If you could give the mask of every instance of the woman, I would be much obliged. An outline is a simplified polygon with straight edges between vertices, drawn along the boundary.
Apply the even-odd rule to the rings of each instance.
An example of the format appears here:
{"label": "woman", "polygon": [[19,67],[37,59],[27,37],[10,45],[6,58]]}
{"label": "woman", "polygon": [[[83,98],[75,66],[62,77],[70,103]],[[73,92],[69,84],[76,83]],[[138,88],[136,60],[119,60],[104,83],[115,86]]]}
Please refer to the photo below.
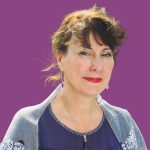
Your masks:
{"label": "woman", "polygon": [[147,150],[142,134],[131,116],[127,110],[113,106],[106,102],[99,94],[103,92],[108,86],[112,71],[114,67],[115,61],[118,51],[117,49],[125,38],[125,32],[116,20],[107,14],[104,8],[94,6],[87,10],[82,10],[74,12],[66,16],[58,29],[52,37],[52,47],[53,53],[56,59],[56,66],[55,62],[43,71],[48,71],[55,67],[59,68],[59,73],[47,78],[48,81],[61,79],[62,83],[57,87],[47,99],[40,104],[22,109],[17,112],[5,136],[1,146],[3,150],[23,149],[28,150],[35,150],[39,149],[44,150],[122,150]]}

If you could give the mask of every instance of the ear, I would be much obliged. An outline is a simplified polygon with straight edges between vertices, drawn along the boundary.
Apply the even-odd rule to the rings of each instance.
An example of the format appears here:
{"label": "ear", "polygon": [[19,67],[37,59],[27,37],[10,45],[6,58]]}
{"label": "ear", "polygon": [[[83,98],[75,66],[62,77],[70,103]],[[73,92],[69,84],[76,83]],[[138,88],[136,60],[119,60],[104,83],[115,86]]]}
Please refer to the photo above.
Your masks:
{"label": "ear", "polygon": [[58,50],[56,50],[55,56],[57,61],[57,65],[58,65],[60,70],[63,71],[62,58],[62,53]]}

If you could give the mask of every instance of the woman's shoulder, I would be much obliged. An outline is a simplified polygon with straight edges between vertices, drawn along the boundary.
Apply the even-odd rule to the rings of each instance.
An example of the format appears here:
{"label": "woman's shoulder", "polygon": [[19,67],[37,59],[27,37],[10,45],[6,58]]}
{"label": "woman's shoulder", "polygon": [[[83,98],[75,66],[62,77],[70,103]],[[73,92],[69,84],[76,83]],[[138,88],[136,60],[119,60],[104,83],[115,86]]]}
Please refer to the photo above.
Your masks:
{"label": "woman's shoulder", "polygon": [[117,117],[118,119],[118,116],[125,117],[125,118],[128,117],[130,118],[130,114],[127,109],[116,106],[111,104],[106,101],[107,100],[102,99],[99,103],[100,104],[102,108],[105,113],[111,115],[116,118]]}
{"label": "woman's shoulder", "polygon": [[34,121],[38,120],[48,105],[48,102],[47,104],[43,104],[43,102],[41,103],[36,105],[30,106],[25,107],[20,109],[21,110],[18,110],[14,116],[13,120],[18,122],[19,120],[19,122],[23,121],[27,121],[33,123],[34,123]]}
{"label": "woman's shoulder", "polygon": [[110,123],[114,123],[116,125],[118,124],[119,127],[120,125],[124,124],[124,126],[128,126],[130,129],[131,125],[132,127],[135,126],[136,126],[137,129],[137,126],[132,116],[128,110],[127,109],[116,106],[113,105],[107,102],[106,100],[102,99],[100,103],[101,106],[103,110],[106,117]]}
{"label": "woman's shoulder", "polygon": [[102,107],[104,111],[105,115],[114,131],[119,139],[120,139],[121,143],[123,143],[122,146],[126,149],[130,149],[132,147],[136,149],[140,149],[147,150],[145,142],[141,132],[137,125],[132,116],[128,111],[127,109],[122,108],[109,104],[107,101],[103,100],[102,100],[100,104]]}
{"label": "woman's shoulder", "polygon": [[[47,106],[48,102],[46,103],[44,102],[43,104],[43,102],[37,105],[31,106],[30,106],[23,108],[18,111],[17,112],[14,116],[4,137],[2,144],[5,148],[6,146],[10,147],[11,143],[17,144],[19,140],[20,141],[23,141],[23,143],[28,143],[27,146],[29,150],[31,146],[35,147],[32,149],[36,149],[37,144],[36,141],[38,133],[37,134],[38,128],[38,121],[40,118],[40,117],[44,111]],[[34,142],[34,146],[33,144]],[[28,146],[29,144],[29,148]]]}

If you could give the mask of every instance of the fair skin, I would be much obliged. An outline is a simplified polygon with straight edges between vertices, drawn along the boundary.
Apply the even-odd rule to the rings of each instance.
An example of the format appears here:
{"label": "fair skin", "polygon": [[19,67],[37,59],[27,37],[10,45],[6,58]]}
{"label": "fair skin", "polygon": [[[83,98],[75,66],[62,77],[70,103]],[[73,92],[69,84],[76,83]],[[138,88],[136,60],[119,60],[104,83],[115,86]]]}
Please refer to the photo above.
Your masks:
{"label": "fair skin", "polygon": [[[64,86],[61,92],[57,95],[55,99],[52,103],[52,109],[57,118],[64,124],[70,128],[76,131],[81,132],[87,132],[92,130],[96,128],[101,120],[103,115],[103,111],[102,110],[96,101],[97,95],[101,93],[105,89],[109,82],[114,65],[113,54],[109,46],[105,45],[101,42],[100,46],[95,40],[91,32],[89,35],[89,40],[91,45],[90,49],[82,47],[79,41],[75,40],[71,41],[68,47],[68,53],[65,55],[61,55],[60,53],[56,53],[56,57],[58,65],[60,69],[64,74]],[[93,78],[97,77],[102,78],[102,81],[97,83],[89,82],[82,77],[93,77]]]}

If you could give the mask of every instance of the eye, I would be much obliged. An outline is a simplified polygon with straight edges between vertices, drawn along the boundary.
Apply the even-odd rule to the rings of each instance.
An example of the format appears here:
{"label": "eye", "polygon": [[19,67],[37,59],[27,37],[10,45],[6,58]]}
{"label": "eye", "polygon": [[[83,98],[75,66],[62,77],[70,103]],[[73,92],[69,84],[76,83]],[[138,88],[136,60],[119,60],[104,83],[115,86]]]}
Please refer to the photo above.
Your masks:
{"label": "eye", "polygon": [[88,55],[90,54],[88,52],[82,51],[78,54],[81,55],[89,56]]}
{"label": "eye", "polygon": [[101,56],[108,57],[112,57],[114,55],[110,52],[105,54],[104,54]]}

